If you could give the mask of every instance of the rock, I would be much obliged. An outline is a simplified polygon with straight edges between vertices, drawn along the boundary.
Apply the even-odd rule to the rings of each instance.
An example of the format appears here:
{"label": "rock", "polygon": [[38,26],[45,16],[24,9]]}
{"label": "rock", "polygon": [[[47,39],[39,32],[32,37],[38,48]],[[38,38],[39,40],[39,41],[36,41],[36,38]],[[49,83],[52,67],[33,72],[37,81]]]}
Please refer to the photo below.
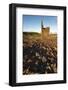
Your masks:
{"label": "rock", "polygon": [[27,63],[31,63],[32,61],[30,58],[27,62]]}
{"label": "rock", "polygon": [[57,68],[55,66],[54,70],[55,74],[57,72]]}
{"label": "rock", "polygon": [[47,60],[43,55],[42,60],[42,61],[44,64]]}
{"label": "rock", "polygon": [[35,56],[36,54],[36,56],[40,56],[39,53],[36,52]]}

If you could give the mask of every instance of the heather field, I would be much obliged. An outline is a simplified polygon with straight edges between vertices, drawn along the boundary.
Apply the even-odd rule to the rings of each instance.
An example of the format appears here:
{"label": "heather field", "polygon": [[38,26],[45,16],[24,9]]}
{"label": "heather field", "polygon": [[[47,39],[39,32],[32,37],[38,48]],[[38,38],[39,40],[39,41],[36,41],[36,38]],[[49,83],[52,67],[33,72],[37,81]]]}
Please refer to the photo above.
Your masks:
{"label": "heather field", "polygon": [[52,36],[48,36],[44,38],[41,37],[43,36],[39,33],[27,33],[23,32],[23,68],[22,66],[23,70],[22,68],[23,71],[23,75],[39,74],[46,74],[57,73],[57,36],[53,35],[55,36],[50,35]]}

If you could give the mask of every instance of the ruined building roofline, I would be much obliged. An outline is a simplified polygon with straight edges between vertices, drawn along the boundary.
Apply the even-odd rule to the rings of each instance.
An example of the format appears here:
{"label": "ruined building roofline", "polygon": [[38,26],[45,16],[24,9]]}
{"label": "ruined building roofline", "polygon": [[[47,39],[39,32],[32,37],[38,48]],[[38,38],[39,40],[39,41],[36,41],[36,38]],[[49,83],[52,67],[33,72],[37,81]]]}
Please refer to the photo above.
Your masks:
{"label": "ruined building roofline", "polygon": [[44,27],[43,22],[42,20],[41,22],[41,28],[44,29],[50,29],[50,27]]}
{"label": "ruined building roofline", "polygon": [[44,27],[41,29],[50,29],[50,27]]}

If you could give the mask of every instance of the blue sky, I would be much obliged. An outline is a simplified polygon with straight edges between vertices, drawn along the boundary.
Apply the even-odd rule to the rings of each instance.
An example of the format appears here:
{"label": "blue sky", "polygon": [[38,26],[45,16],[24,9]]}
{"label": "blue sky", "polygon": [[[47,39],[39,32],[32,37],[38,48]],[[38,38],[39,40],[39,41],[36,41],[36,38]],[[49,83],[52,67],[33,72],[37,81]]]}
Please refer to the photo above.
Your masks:
{"label": "blue sky", "polygon": [[41,21],[43,21],[43,26],[46,27],[50,27],[50,32],[55,33],[56,32],[57,34],[57,16],[43,16],[29,15],[23,15],[23,21],[22,19],[23,25],[23,32],[41,32]]}

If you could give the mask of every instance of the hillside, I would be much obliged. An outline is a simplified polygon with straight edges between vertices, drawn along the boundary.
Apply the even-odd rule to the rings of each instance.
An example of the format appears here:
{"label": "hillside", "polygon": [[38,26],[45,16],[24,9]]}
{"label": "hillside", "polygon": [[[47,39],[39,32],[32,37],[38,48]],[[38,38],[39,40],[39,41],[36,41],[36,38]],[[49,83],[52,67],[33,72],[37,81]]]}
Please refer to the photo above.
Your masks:
{"label": "hillside", "polygon": [[49,37],[49,36],[45,38],[43,38],[42,39],[41,34],[37,33],[32,33],[34,32],[29,33],[25,33],[24,31],[23,36],[23,73],[24,75],[35,74],[42,74],[46,73],[44,74],[48,73],[46,74],[53,73],[57,73],[57,37]]}

